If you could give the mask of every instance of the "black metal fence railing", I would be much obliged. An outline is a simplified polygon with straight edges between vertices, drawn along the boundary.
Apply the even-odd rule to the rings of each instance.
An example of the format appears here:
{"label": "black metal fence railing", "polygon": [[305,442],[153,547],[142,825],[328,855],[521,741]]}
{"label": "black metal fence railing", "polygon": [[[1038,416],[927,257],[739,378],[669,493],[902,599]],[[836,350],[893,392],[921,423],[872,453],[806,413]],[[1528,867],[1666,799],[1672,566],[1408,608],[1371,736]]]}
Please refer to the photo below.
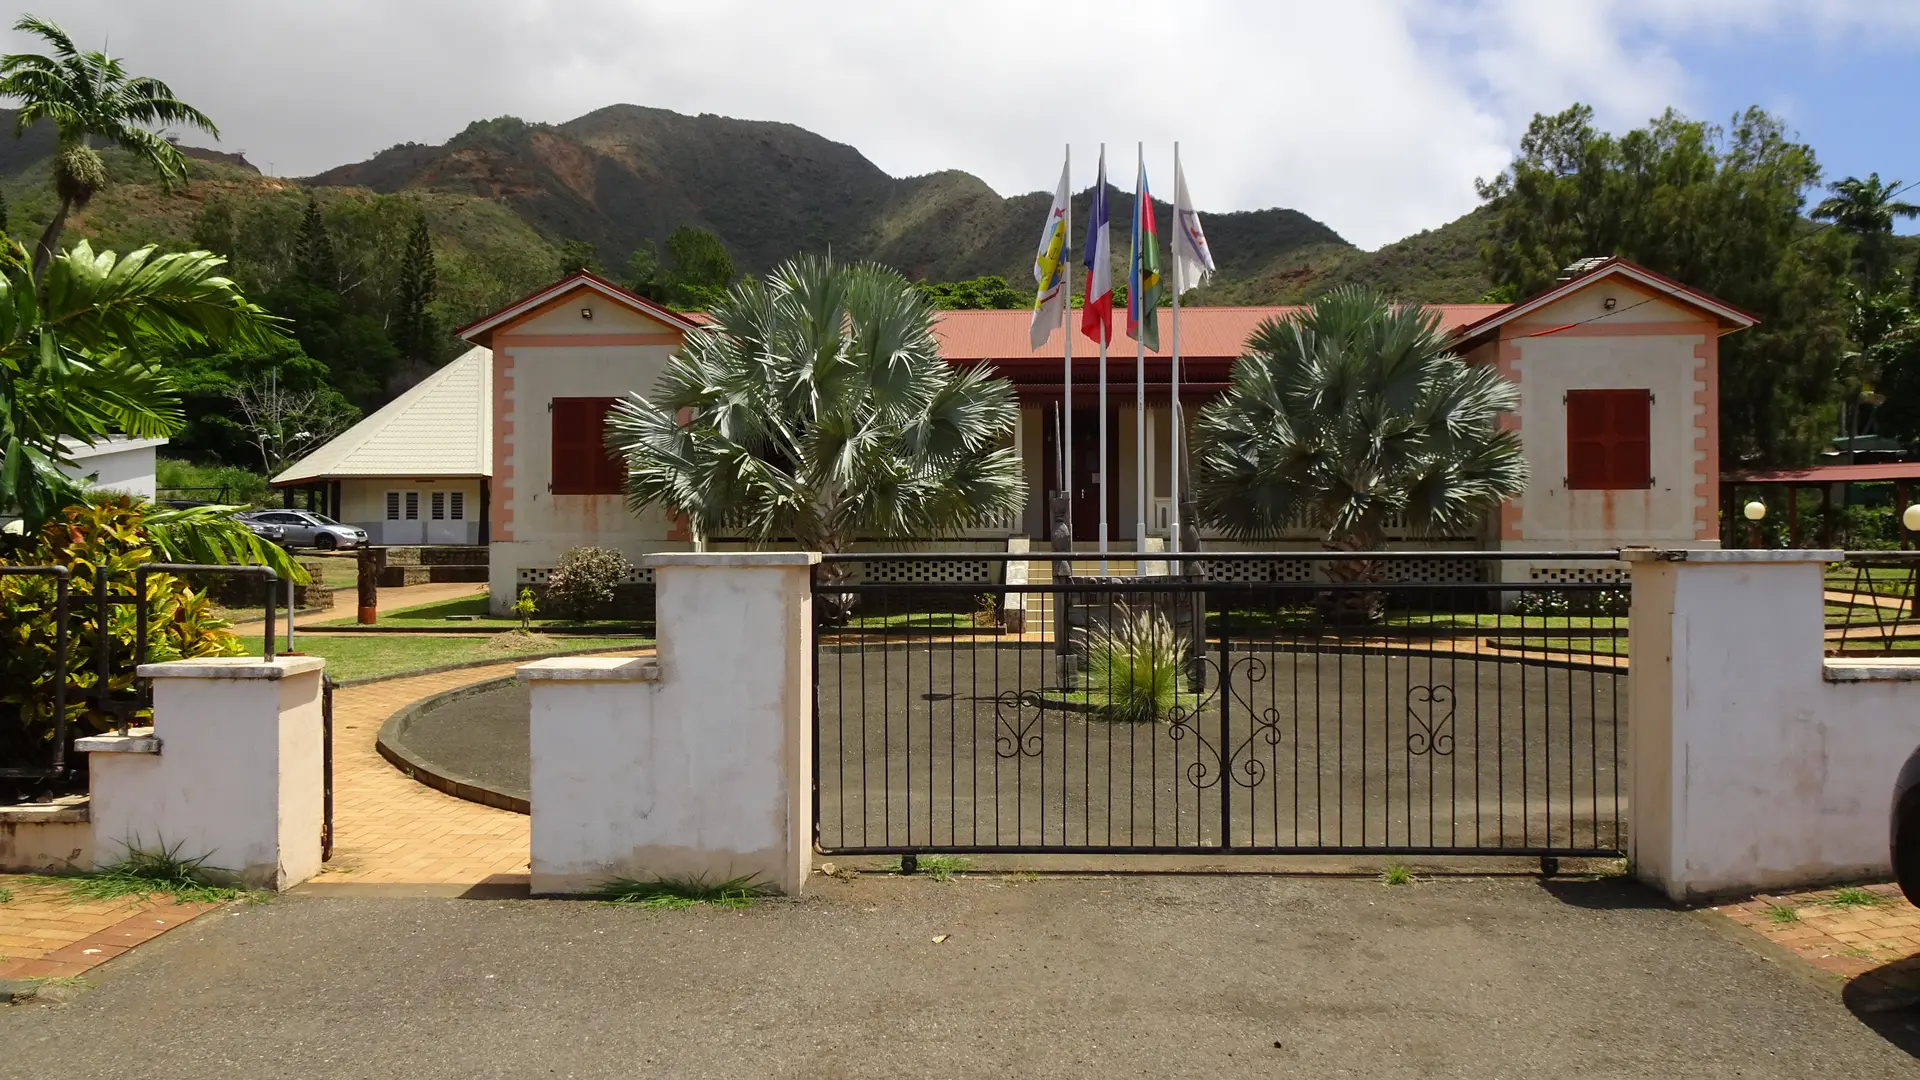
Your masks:
{"label": "black metal fence railing", "polygon": [[[1370,553],[1362,556],[1294,552],[1109,555],[1108,575],[1091,574],[1084,552],[1058,564],[1032,555],[929,555],[917,581],[855,582],[858,556],[828,556],[816,570],[814,777],[816,844],[823,852],[1330,853],[1617,855],[1625,850],[1627,584],[1617,553]],[[993,583],[942,582],[941,561],[987,558],[1011,564]],[[929,602],[943,591],[974,597],[974,604]]]}
{"label": "black metal fence railing", "polygon": [[1846,551],[1844,561],[1827,566],[1824,578],[1825,644],[1829,655],[1908,655],[1920,657],[1920,609],[1915,606],[1920,590],[1920,551],[1886,551]]}
{"label": "black metal fence railing", "polygon": [[[72,739],[104,729],[126,734],[142,712],[151,708],[151,686],[137,676],[137,668],[149,658],[151,642],[149,579],[153,573],[183,574],[212,573],[260,577],[264,599],[261,653],[267,660],[275,656],[276,610],[280,596],[277,574],[267,567],[154,562],[117,572],[102,568],[78,577],[66,566],[0,566],[0,577],[51,578],[54,592],[49,633],[28,626],[23,636],[25,645],[0,663],[0,717],[16,736],[0,743],[0,781],[47,780],[71,774],[77,765],[71,750]],[[129,608],[134,611],[131,641],[115,612]]]}

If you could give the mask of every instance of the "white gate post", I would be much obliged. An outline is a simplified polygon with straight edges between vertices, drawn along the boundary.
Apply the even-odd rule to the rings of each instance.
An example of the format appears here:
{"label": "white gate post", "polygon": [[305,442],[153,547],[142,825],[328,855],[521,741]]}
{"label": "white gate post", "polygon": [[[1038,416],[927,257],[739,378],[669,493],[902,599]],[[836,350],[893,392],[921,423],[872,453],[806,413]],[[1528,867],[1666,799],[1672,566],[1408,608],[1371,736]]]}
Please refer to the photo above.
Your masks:
{"label": "white gate post", "polygon": [[661,553],[641,560],[655,571],[657,660],[578,657],[540,661],[518,669],[532,689],[530,733],[531,879],[535,895],[587,892],[614,878],[729,880],[746,876],[796,896],[811,867],[812,568],[820,556],[807,552]]}
{"label": "white gate post", "polygon": [[230,871],[247,887],[285,890],[320,870],[324,788],[322,697],[323,659],[316,657],[246,658],[225,656],[140,665],[138,675],[152,680],[154,727],[76,740],[77,749],[89,753],[93,855],[96,865],[112,864],[132,849],[172,852],[185,859],[204,858],[206,868]]}

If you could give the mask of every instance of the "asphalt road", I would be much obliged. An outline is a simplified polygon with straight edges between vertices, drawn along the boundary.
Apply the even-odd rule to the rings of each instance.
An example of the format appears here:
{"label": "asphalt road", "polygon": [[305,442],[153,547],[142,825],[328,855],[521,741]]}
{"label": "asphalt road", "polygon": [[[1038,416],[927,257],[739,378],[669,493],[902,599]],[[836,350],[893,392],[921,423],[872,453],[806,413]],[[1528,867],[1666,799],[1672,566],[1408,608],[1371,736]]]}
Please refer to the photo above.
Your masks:
{"label": "asphalt road", "polygon": [[97,970],[97,986],[69,1003],[0,1007],[0,1077],[283,1076],[309,1078],[638,1077],[1437,1077],[1870,1078],[1915,1076],[1915,1062],[1848,1012],[1837,994],[1725,935],[1700,915],[1655,906],[1634,886],[1454,878],[1391,889],[1372,880],[1215,877],[966,878],[948,882],[867,876],[747,910],[643,911],[569,902],[290,897],[207,916]]}

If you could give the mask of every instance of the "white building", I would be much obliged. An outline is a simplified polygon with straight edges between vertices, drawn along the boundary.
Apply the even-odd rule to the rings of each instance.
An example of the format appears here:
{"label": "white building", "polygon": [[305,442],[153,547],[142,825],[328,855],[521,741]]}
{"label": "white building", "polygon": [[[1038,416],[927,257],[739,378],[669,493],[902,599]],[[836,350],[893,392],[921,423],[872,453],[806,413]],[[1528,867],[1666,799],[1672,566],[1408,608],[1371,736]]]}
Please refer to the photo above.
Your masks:
{"label": "white building", "polygon": [[73,464],[61,466],[61,471],[73,479],[86,481],[94,487],[130,494],[151,502],[157,495],[157,450],[168,443],[168,438],[133,438],[125,436],[109,436],[90,444],[70,439],[62,440]]}
{"label": "white building", "polygon": [[486,348],[473,348],[271,480],[291,497],[296,488],[309,490],[314,508],[366,531],[375,545],[475,545],[489,542],[490,478],[493,472],[491,354]]}

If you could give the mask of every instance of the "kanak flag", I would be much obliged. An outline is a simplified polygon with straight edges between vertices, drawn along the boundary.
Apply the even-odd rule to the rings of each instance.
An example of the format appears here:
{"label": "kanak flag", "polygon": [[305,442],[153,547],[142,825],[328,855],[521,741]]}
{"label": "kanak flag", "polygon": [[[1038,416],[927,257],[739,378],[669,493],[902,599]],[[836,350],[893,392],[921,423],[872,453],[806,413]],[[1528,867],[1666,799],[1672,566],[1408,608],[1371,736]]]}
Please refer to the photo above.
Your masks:
{"label": "kanak flag", "polygon": [[1113,302],[1111,283],[1111,254],[1109,234],[1109,205],[1103,146],[1101,152],[1097,179],[1089,211],[1084,262],[1086,274],[1082,313],[1082,333],[1103,345],[1110,343]]}
{"label": "kanak flag", "polygon": [[1160,349],[1157,310],[1162,287],[1160,269],[1159,241],[1152,200],[1143,161],[1137,179],[1130,259],[1127,334],[1150,350]]}

